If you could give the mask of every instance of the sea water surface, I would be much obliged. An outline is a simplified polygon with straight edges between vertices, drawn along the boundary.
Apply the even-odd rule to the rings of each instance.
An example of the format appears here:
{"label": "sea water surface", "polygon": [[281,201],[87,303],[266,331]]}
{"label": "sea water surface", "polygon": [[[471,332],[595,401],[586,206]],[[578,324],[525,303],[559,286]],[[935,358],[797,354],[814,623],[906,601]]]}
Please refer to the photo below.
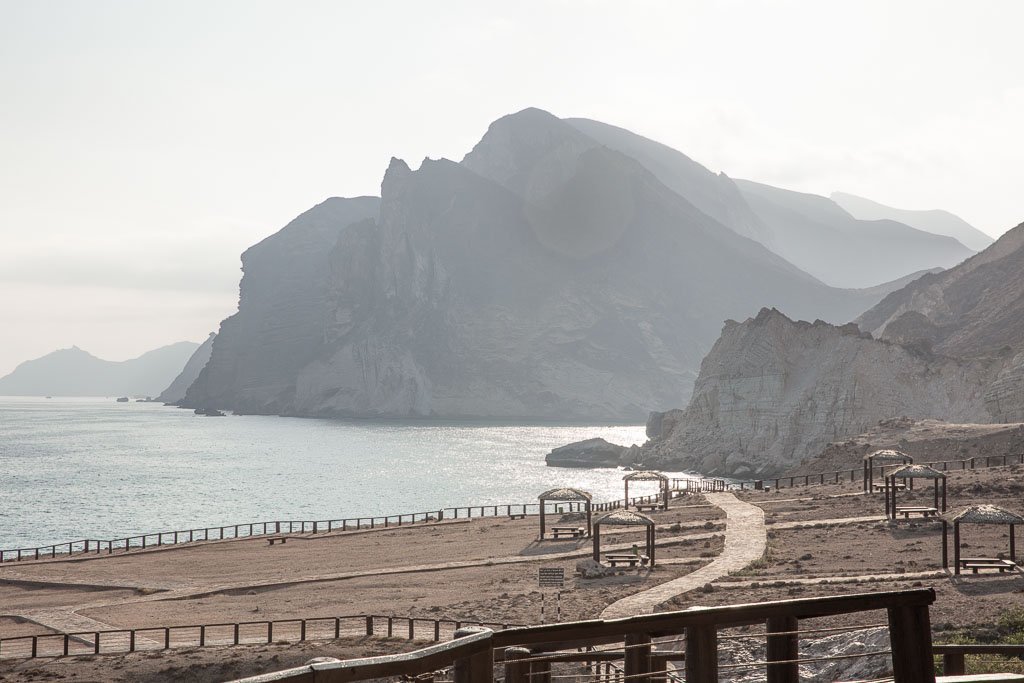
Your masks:
{"label": "sea water surface", "polygon": [[[622,471],[547,468],[543,457],[554,447],[598,435],[623,446],[645,441],[643,425],[516,424],[471,422],[336,420],[250,416],[203,417],[156,403],[117,403],[112,399],[0,397],[0,548],[29,547],[85,538],[108,539],[149,532],[279,519],[326,519],[417,512],[451,506],[532,502],[541,491],[556,486],[573,486],[593,492],[595,500],[608,500],[622,496]],[[648,492],[638,483],[630,488],[639,495]],[[657,484],[647,483],[653,494]]]}

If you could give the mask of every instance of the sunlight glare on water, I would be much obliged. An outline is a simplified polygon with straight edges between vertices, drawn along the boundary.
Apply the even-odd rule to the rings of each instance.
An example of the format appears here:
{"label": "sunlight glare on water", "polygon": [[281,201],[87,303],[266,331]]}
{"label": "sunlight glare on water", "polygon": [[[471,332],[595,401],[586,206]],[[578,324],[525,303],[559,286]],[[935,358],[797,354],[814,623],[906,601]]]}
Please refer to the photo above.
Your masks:
{"label": "sunlight glare on water", "polygon": [[554,447],[597,436],[625,446],[645,441],[643,425],[578,425],[416,421],[331,420],[251,416],[206,417],[153,403],[115,403],[113,399],[0,398],[0,548],[25,547],[86,538],[107,539],[148,532],[279,519],[322,519],[418,512],[450,506],[532,502],[547,487],[572,486],[593,492],[596,501],[622,497],[622,473],[612,469],[583,470],[545,467],[544,455]]}

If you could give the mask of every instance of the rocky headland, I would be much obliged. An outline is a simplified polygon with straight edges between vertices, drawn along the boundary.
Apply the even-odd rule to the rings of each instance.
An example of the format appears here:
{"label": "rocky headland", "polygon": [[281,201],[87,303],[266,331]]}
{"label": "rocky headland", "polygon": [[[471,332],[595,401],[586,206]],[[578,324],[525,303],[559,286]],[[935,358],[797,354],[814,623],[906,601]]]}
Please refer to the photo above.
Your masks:
{"label": "rocky headland", "polygon": [[961,423],[1000,423],[1024,421],[1024,224],[1011,230],[989,248],[946,272],[925,275],[890,295],[858,319],[857,323],[840,326],[791,320],[776,309],[766,309],[742,323],[728,322],[704,362],[686,411],[671,413],[670,429],[660,428],[644,447],[644,460],[665,467],[690,467],[707,474],[750,476],[776,474],[817,455],[829,444],[867,431],[882,421],[901,416]]}

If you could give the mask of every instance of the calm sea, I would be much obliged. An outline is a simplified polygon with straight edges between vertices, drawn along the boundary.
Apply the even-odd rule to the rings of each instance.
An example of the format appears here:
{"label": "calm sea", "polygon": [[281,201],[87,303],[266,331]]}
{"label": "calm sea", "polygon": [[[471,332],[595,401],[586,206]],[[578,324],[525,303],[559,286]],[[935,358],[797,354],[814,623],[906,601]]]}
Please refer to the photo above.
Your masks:
{"label": "calm sea", "polygon": [[597,435],[624,445],[644,442],[644,426],[474,423],[468,422],[327,420],[257,416],[199,417],[190,412],[151,403],[115,403],[113,399],[0,398],[0,548],[33,546],[84,538],[104,539],[146,532],[277,519],[321,519],[415,512],[457,505],[530,502],[544,489],[564,485],[590,490],[598,501],[622,496],[621,472],[612,469],[582,470],[545,467],[544,455],[554,447]]}

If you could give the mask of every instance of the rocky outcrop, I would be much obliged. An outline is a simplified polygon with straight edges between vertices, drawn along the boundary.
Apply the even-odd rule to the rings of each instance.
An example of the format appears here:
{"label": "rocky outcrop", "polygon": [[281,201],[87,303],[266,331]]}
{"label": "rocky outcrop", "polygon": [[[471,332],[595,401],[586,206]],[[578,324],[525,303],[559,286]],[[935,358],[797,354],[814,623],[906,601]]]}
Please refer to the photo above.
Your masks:
{"label": "rocky outcrop", "polygon": [[547,466],[576,468],[605,467],[615,467],[634,463],[639,450],[636,446],[626,447],[611,443],[602,438],[593,438],[556,448],[546,455],[545,459]]}
{"label": "rocky outcrop", "polygon": [[694,470],[710,475],[749,476],[774,474],[820,452],[826,444],[845,436],[863,432],[883,419],[900,414],[965,422],[990,421],[985,405],[985,388],[998,369],[993,364],[933,356],[862,334],[856,325],[835,326],[821,322],[794,322],[775,309],[764,309],[756,317],[741,323],[729,322],[702,365],[691,402],[676,424],[644,447],[643,460],[660,466]]}
{"label": "rocky outcrop", "polygon": [[742,324],[729,322],[704,362],[688,407],[671,430],[663,429],[644,447],[646,460],[694,469],[707,474],[766,475],[780,472],[818,454],[825,445],[864,432],[880,421],[899,416],[969,423],[1024,422],[1024,227],[1013,228],[989,248],[946,272],[927,274],[886,297],[852,324],[839,327],[823,323],[795,322],[775,310],[766,310]]}
{"label": "rocky outcrop", "polygon": [[187,390],[195,381],[211,356],[213,343],[217,334],[211,333],[208,337],[194,352],[181,371],[168,387],[156,397],[155,401],[167,404],[176,404],[184,398]]}

